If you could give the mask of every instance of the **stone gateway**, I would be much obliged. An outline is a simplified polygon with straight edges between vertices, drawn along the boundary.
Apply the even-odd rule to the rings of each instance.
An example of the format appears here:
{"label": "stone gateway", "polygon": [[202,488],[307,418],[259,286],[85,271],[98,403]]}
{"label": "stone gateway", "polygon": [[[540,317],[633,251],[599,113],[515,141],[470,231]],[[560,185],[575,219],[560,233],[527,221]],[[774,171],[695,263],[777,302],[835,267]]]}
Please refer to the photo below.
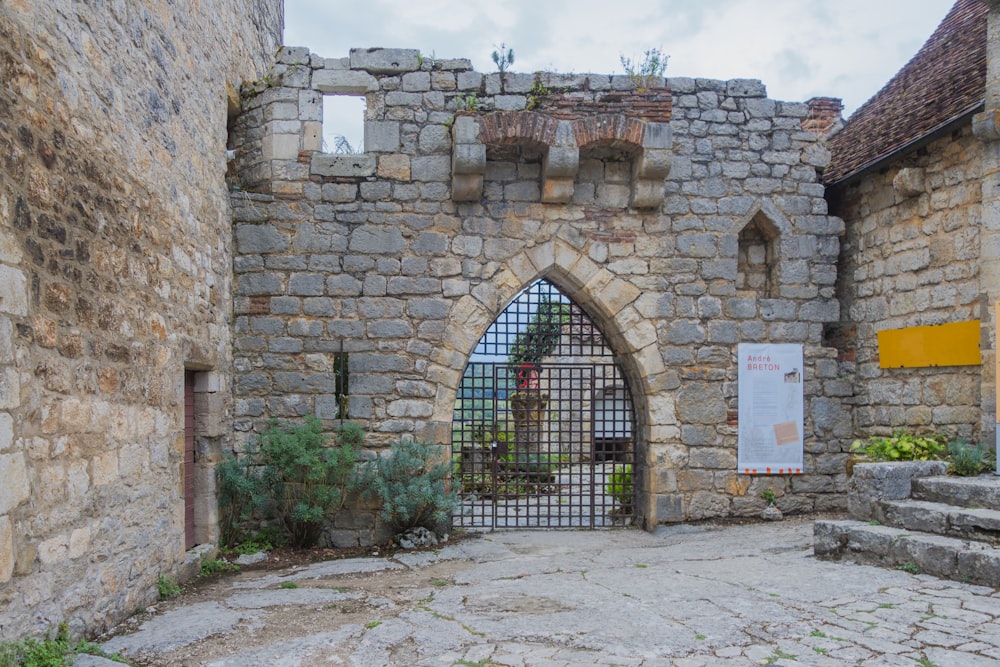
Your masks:
{"label": "stone gateway", "polygon": [[[943,430],[992,442],[996,416],[994,304],[1000,299],[997,191],[1000,11],[998,0],[960,0],[915,59],[845,126],[834,97],[792,103],[769,99],[761,81],[675,77],[637,82],[624,75],[475,72],[467,59],[432,59],[408,49],[354,49],[344,57],[281,45],[281,0],[216,0],[205,3],[41,0],[0,3],[0,640],[43,633],[65,619],[75,634],[101,631],[156,600],[158,578],[188,578],[219,547],[215,468],[225,451],[240,452],[271,418],[358,421],[376,451],[403,437],[455,445],[457,402],[480,341],[519,293],[544,282],[565,299],[569,342],[597,339],[618,376],[603,386],[549,386],[544,366],[567,363],[561,352],[543,349],[509,380],[529,400],[515,436],[532,442],[536,465],[549,437],[573,460],[600,459],[639,526],[759,514],[772,496],[785,514],[845,509],[847,448],[854,438],[904,427]],[[795,344],[803,350],[803,474],[743,475],[736,469],[739,416],[737,350],[741,343]],[[983,366],[889,369],[878,366],[878,330],[974,320],[981,321]],[[337,153],[324,146],[323,108],[333,95],[365,98],[363,151]],[[335,519],[329,542],[368,545],[386,536],[375,509],[361,506]],[[584,442],[542,422],[563,402]]]}

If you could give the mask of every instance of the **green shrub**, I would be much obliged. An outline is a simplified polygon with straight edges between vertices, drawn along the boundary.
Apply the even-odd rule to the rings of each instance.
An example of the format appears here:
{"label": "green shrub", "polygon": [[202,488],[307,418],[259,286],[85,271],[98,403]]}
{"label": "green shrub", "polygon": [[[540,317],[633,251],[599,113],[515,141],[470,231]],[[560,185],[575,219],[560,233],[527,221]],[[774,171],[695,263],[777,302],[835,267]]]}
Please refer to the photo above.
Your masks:
{"label": "green shrub", "polygon": [[224,572],[238,572],[240,568],[237,564],[221,559],[215,559],[211,560],[206,560],[202,561],[199,572],[200,577],[210,576]]}
{"label": "green shrub", "polygon": [[890,436],[877,436],[871,437],[866,440],[854,440],[849,451],[863,454],[873,461],[891,461],[936,460],[941,459],[946,453],[945,437],[940,435],[915,435],[902,430],[897,430]]}
{"label": "green shrub", "polygon": [[360,426],[346,421],[337,431],[337,444],[329,447],[327,438],[322,429],[322,421],[310,414],[301,425],[288,425],[272,420],[266,430],[260,434],[260,462],[262,466],[261,480],[280,520],[289,534],[290,542],[298,548],[316,544],[324,521],[339,509],[355,483],[355,468],[364,434]]}
{"label": "green shrub", "polygon": [[164,599],[178,595],[182,591],[174,578],[165,576],[160,574],[157,581],[157,588],[160,598]]}
{"label": "green shrub", "polygon": [[950,471],[954,474],[962,476],[975,476],[991,470],[994,464],[990,449],[984,443],[971,443],[963,438],[956,438],[948,443],[947,447],[950,461]]}
{"label": "green shrub", "polygon": [[408,439],[395,442],[387,456],[379,457],[365,466],[362,478],[362,493],[365,497],[377,499],[381,505],[381,517],[390,525],[401,532],[414,527],[434,528],[436,524],[447,522],[457,505],[456,493],[447,489],[447,479],[449,468],[443,457],[443,446]]}
{"label": "green shrub", "polygon": [[627,512],[631,510],[633,503],[633,490],[632,467],[629,463],[620,465],[615,465],[611,473],[605,486],[605,494],[612,496],[623,512]]}
{"label": "green shrub", "polygon": [[74,644],[71,640],[67,624],[61,622],[54,637],[49,633],[41,640],[28,637],[16,642],[6,641],[0,643],[0,667],[62,667],[73,664],[75,654],[89,654],[122,663],[129,664],[118,654],[108,654],[98,646],[81,639]]}
{"label": "green shrub", "polygon": [[255,553],[271,551],[275,547],[268,538],[259,534],[251,538],[245,539],[240,543],[231,548],[231,552],[237,556],[255,554]]}
{"label": "green shrub", "polygon": [[237,459],[232,453],[226,452],[223,456],[223,461],[216,465],[217,493],[219,511],[220,545],[231,545],[239,543],[243,535],[242,525],[259,513],[266,503],[267,498],[261,478],[261,469],[259,463],[259,448],[256,442],[251,442],[244,457]]}

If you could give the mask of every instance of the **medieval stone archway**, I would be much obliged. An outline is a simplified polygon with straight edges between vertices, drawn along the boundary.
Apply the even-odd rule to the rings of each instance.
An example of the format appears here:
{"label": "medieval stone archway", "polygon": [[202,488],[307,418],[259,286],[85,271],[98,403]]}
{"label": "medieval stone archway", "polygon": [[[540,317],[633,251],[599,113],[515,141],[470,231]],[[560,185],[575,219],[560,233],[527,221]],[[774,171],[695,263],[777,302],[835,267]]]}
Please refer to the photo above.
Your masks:
{"label": "medieval stone archway", "polygon": [[525,287],[500,313],[477,344],[464,371],[455,404],[452,431],[454,481],[463,501],[454,523],[468,527],[510,527],[535,528],[629,526],[634,518],[635,421],[630,387],[605,336],[584,309],[544,277]]}
{"label": "medieval stone archway", "polygon": [[[433,422],[440,439],[445,427],[455,455],[461,455],[462,442],[456,437],[453,422],[456,401],[461,399],[463,377],[480,343],[503,311],[522,291],[541,280],[556,286],[563,298],[588,320],[600,334],[603,351],[595,355],[616,368],[600,368],[618,378],[607,384],[609,405],[614,407],[616,395],[623,406],[625,399],[610,389],[613,384],[626,389],[628,409],[633,416],[628,426],[631,436],[628,462],[632,468],[633,501],[627,520],[646,523],[649,502],[650,410],[659,411],[665,423],[672,423],[672,403],[668,396],[650,396],[649,388],[666,369],[656,346],[655,328],[635,309],[640,291],[628,282],[611,274],[574,247],[560,240],[554,240],[525,250],[514,257],[498,271],[492,282],[494,310],[488,309],[481,299],[469,294],[455,306],[441,349],[437,353],[431,375],[440,381]],[[610,521],[605,516],[591,525],[625,523],[622,512]],[[580,371],[565,370],[562,377],[568,382],[579,381]],[[589,429],[579,418],[574,427],[579,433]],[[580,525],[578,520],[572,518],[563,525]],[[599,499],[600,503],[612,503],[610,499]],[[558,527],[558,519],[550,523]]]}

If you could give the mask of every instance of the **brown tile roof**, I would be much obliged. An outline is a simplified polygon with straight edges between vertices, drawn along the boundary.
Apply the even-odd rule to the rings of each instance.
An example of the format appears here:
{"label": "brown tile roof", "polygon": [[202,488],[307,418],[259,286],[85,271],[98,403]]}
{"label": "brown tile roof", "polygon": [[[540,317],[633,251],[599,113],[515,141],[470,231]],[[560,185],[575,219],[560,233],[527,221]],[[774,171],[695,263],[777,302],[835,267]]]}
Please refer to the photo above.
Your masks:
{"label": "brown tile roof", "polygon": [[832,159],[822,178],[828,184],[842,180],[878,162],[950,121],[970,111],[983,101],[986,75],[986,24],[987,6],[985,0],[957,0],[950,12],[919,51],[882,89],[851,116],[844,128],[830,140]]}

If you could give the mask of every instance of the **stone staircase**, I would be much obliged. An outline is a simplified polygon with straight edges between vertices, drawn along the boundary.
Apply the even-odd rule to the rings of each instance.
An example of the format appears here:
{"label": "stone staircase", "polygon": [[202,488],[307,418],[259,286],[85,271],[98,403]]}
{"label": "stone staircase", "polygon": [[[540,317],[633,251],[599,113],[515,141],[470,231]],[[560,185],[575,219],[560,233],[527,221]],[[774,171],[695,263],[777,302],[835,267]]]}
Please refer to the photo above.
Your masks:
{"label": "stone staircase", "polygon": [[942,462],[907,462],[903,463],[869,463],[855,465],[849,486],[848,503],[850,519],[816,521],[814,528],[814,552],[817,557],[904,569],[911,572],[931,574],[942,578],[1000,588],[1000,477],[990,474],[970,478],[948,477],[946,464]]}

